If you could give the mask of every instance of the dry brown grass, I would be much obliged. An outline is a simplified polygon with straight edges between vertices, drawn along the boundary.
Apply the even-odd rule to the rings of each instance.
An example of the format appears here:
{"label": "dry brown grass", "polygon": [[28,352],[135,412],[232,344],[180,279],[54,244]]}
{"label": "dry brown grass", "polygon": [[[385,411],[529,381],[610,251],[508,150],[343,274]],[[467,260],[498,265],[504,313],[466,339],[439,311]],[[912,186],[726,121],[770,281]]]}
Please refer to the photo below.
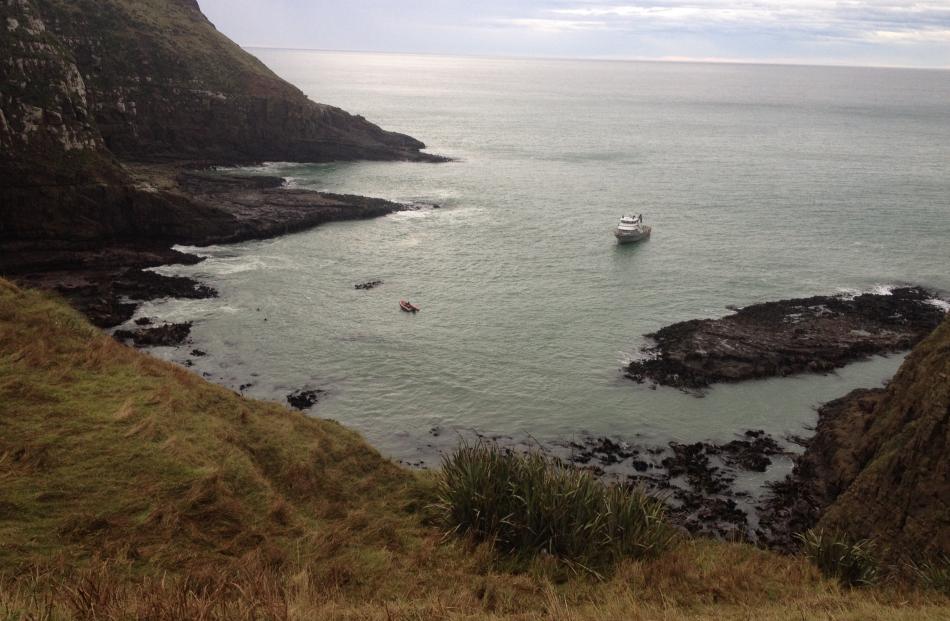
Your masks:
{"label": "dry brown grass", "polygon": [[379,456],[355,434],[334,423],[312,419],[274,404],[250,401],[179,368],[151,358],[113,342],[59,302],[0,280],[0,621],[36,619],[349,619],[355,620],[488,619],[766,619],[949,619],[950,603],[943,595],[891,585],[851,592],[822,577],[804,559],[784,557],[742,545],[687,540],[657,558],[622,562],[606,580],[574,575],[543,557],[516,572],[488,546],[444,537],[427,523],[426,507],[433,502],[433,478],[406,472]]}

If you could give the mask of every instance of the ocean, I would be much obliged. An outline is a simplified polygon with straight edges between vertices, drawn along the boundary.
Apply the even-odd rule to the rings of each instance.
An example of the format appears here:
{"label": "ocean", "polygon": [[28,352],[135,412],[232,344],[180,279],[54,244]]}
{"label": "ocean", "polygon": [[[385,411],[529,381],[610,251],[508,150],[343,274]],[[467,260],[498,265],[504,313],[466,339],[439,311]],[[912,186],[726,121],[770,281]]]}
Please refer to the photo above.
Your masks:
{"label": "ocean", "polygon": [[[409,463],[436,465],[441,451],[476,433],[520,444],[562,443],[592,434],[648,444],[729,439],[750,428],[779,436],[806,435],[816,419],[815,407],[856,387],[878,387],[899,367],[902,356],[877,357],[826,376],[804,376],[716,386],[699,396],[624,380],[620,369],[647,342],[643,335],[675,321],[726,315],[726,307],[800,296],[879,289],[910,283],[950,292],[950,71],[714,64],[469,58],[257,49],[251,51],[315,100],[338,106],[426,142],[430,151],[455,158],[452,163],[267,164],[252,170],[287,177],[293,186],[440,205],[369,221],[336,223],[276,239],[190,250],[209,257],[198,266],[161,268],[164,273],[190,275],[219,289],[220,299],[168,300],[145,305],[138,314],[194,323],[194,346],[156,352],[179,363],[191,358],[195,371],[254,397],[282,401],[289,392],[306,386],[329,391],[311,414],[340,422],[360,432],[384,454]],[[642,213],[654,234],[648,242],[619,247],[611,233],[624,213]],[[409,299],[423,310],[414,316],[399,311],[398,300]],[[781,462],[763,476],[778,479],[789,467]],[[354,290],[355,283],[384,280],[372,291]],[[208,357],[190,357],[192,347],[208,351]]]}

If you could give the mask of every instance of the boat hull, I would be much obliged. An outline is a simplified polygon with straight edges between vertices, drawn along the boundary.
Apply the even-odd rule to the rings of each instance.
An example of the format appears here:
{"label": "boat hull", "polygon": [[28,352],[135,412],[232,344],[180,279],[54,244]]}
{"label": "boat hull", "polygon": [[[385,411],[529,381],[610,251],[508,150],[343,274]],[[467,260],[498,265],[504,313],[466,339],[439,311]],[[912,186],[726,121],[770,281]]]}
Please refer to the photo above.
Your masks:
{"label": "boat hull", "polygon": [[650,237],[652,230],[650,226],[643,225],[642,228],[642,232],[622,231],[615,231],[615,235],[619,244],[624,244],[638,242]]}

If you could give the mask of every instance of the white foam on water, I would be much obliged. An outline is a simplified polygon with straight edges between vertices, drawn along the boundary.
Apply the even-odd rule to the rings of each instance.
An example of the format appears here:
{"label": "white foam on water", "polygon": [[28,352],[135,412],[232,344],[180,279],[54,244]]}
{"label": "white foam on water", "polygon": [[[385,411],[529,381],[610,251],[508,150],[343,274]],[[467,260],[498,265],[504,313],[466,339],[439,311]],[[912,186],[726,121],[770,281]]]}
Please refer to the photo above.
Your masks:
{"label": "white foam on water", "polygon": [[283,268],[289,266],[292,262],[284,260],[267,260],[271,257],[256,256],[258,257],[246,257],[222,259],[209,261],[202,265],[202,271],[209,274],[225,276],[249,272]]}
{"label": "white foam on water", "polygon": [[423,209],[400,211],[394,212],[388,216],[394,220],[399,220],[422,219],[430,217],[433,215],[435,210],[424,208]]}
{"label": "white foam on water", "polygon": [[211,246],[201,247],[197,246],[175,245],[172,250],[205,258],[213,256],[216,249],[221,247]]}
{"label": "white foam on water", "polygon": [[162,323],[176,323],[191,322],[224,314],[232,315],[242,311],[241,309],[227,305],[218,305],[211,303],[207,300],[193,300],[165,298],[146,302],[140,305],[132,319],[124,325],[132,326],[135,320],[143,317],[156,318]]}
{"label": "white foam on water", "polygon": [[274,175],[284,170],[293,169],[297,169],[314,166],[311,164],[288,162],[266,162],[258,166],[234,168],[232,167],[219,167],[214,170],[225,172],[230,171],[247,172],[259,172]]}
{"label": "white foam on water", "polygon": [[892,295],[894,290],[901,285],[897,285],[878,284],[866,289],[848,288],[844,287],[836,289],[840,298],[847,300],[852,300],[857,297],[864,294],[885,295]]}
{"label": "white foam on water", "polygon": [[925,303],[935,306],[941,309],[946,313],[950,313],[950,301],[945,300],[937,298],[933,298],[925,301]]}

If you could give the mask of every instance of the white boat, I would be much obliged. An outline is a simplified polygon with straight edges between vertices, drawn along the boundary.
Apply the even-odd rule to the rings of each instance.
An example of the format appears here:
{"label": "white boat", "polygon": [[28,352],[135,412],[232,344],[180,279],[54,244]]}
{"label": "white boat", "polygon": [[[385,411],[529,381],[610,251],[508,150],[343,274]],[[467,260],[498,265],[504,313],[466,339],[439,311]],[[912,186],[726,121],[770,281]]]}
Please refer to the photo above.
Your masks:
{"label": "white boat", "polygon": [[623,216],[615,232],[618,242],[622,244],[634,242],[649,238],[652,230],[652,227],[643,224],[643,219],[642,214],[637,216],[627,215]]}

